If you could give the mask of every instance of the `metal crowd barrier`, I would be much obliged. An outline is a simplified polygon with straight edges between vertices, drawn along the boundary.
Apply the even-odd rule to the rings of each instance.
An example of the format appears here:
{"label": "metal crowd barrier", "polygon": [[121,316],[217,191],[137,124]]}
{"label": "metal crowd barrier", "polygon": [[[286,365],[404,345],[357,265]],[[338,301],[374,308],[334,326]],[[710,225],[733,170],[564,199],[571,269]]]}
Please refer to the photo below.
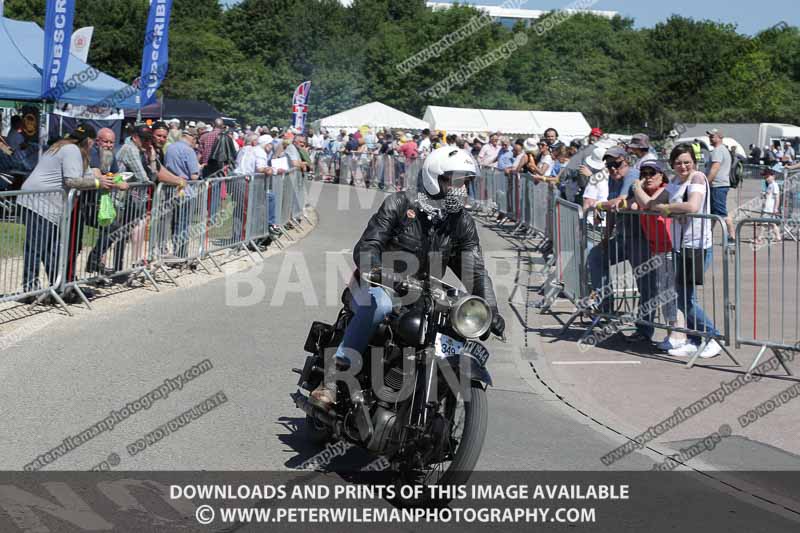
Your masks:
{"label": "metal crowd barrier", "polygon": [[[94,190],[0,192],[0,303],[15,301],[30,303],[41,301],[48,294],[71,315],[62,295],[75,292],[87,306],[91,307],[85,293],[85,286],[107,280],[128,281],[141,274],[159,288],[152,271],[160,268],[172,282],[176,282],[164,265],[195,263],[207,270],[201,259],[209,258],[219,267],[212,253],[225,249],[242,248],[253,258],[246,245],[270,235],[273,224],[288,236],[283,226],[292,221],[300,223],[306,198],[305,179],[297,170],[276,176],[233,176],[188,182],[185,189],[159,184],[130,183],[127,190],[100,191]],[[100,203],[110,202],[114,212],[100,215]]]}
{"label": "metal crowd barrier", "polygon": [[399,164],[397,160],[394,156],[384,154],[380,154],[373,157],[372,171],[374,177],[373,182],[379,187],[387,191],[395,188],[396,177]]}
{"label": "metal crowd barrier", "polygon": [[505,217],[509,216],[508,208],[509,202],[508,180],[506,175],[502,172],[493,168],[490,171],[492,175],[494,184],[494,193],[493,200],[497,208],[499,214]]}
{"label": "metal crowd barrier", "polygon": [[[216,178],[208,180],[207,199],[208,215],[206,221],[205,243],[203,249],[203,258],[209,258],[221,272],[221,268],[212,254],[222,250],[234,248],[243,249],[251,259],[255,261],[246,244],[246,233],[245,229],[250,180],[250,176],[230,176],[223,178]],[[303,179],[298,171],[292,171],[296,179]]]}
{"label": "metal crowd barrier", "polygon": [[328,181],[336,179],[342,184],[364,187],[380,188],[384,190],[409,190],[414,191],[418,190],[424,157],[409,159],[399,154],[395,155],[365,153],[324,155],[317,159],[317,175]]}
{"label": "metal crowd barrier", "polygon": [[[75,291],[86,305],[92,308],[80,286],[111,278],[130,280],[133,276],[142,275],[159,287],[148,270],[148,241],[153,242],[147,235],[154,189],[152,184],[140,183],[130,183],[127,190],[102,191],[98,190],[70,190],[67,203],[71,210],[70,225],[66,236],[68,252],[63,293]],[[114,208],[115,218],[103,221],[100,217],[100,206],[102,201],[109,201]]]}
{"label": "metal crowd barrier", "polygon": [[372,159],[369,153],[361,153],[343,154],[341,157],[340,183],[348,185],[361,186],[359,187],[369,186],[372,180]]}
{"label": "metal crowd barrier", "polygon": [[304,215],[305,200],[306,196],[305,181],[303,174],[298,171],[293,171],[289,173],[290,180],[292,181],[292,201],[293,199],[291,215],[292,219],[300,223]]}
{"label": "metal crowd barrier", "polygon": [[735,302],[734,306],[736,318],[735,335],[736,348],[742,345],[757,346],[759,351],[747,372],[753,372],[768,349],[772,351],[788,375],[793,375],[787,365],[783,351],[800,351],[800,322],[798,313],[800,309],[800,245],[797,241],[782,238],[778,219],[766,217],[744,219],[736,227],[735,282]]}
{"label": "metal crowd barrier", "polygon": [[148,260],[152,268],[159,269],[174,283],[174,279],[166,269],[166,265],[183,264],[197,264],[205,268],[202,262],[205,253],[206,239],[206,226],[210,215],[209,194],[210,182],[223,178],[214,178],[210,180],[189,181],[183,190],[161,183],[157,185],[150,215],[151,220],[149,235],[149,253]]}
{"label": "metal crowd barrier", "polygon": [[415,193],[421,189],[421,175],[424,162],[424,157],[418,157],[413,159],[407,159],[404,164],[405,172],[401,177],[402,183],[398,185],[399,189],[397,190],[406,190]]}
{"label": "metal crowd barrier", "polygon": [[768,165],[759,165],[747,163],[743,165],[743,175],[744,179],[755,179],[757,180],[762,179],[762,174],[765,169],[772,168]]}
{"label": "metal crowd barrier", "polygon": [[491,192],[493,176],[491,174],[491,169],[488,167],[480,167],[480,171],[473,184],[473,188],[475,196],[476,207],[482,211],[489,211],[493,208],[493,204],[491,200],[493,196]]}
{"label": "metal crowd barrier", "polygon": [[800,241],[800,234],[797,223],[800,219],[800,170],[787,171],[787,169],[784,173],[781,185],[781,209],[782,229],[783,233],[795,241]]}
{"label": "metal crowd barrier", "polygon": [[40,300],[46,295],[50,295],[71,315],[70,311],[58,293],[64,278],[67,239],[63,238],[67,232],[61,230],[69,227],[71,211],[64,208],[66,194],[61,191],[35,192],[0,192],[0,212],[3,216],[0,225],[0,302],[15,301],[31,302]]}
{"label": "metal crowd barrier", "polygon": [[[249,185],[250,195],[248,200],[245,229],[245,241],[249,243],[255,243],[260,240],[271,237],[271,226],[277,226],[276,208],[276,198],[274,192],[272,175],[257,174],[252,177]],[[257,253],[261,254],[258,246],[253,246]]]}
{"label": "metal crowd barrier", "polygon": [[555,197],[555,189],[547,183],[542,182],[536,183],[530,178],[528,185],[531,197],[531,222],[533,231],[546,239],[552,239],[552,233],[548,232],[548,229],[552,229],[552,216],[548,217],[548,213],[552,213],[553,209],[552,205]]}
{"label": "metal crowd barrier", "polygon": [[326,181],[331,181],[337,177],[338,171],[337,159],[331,154],[319,153],[316,158],[314,170],[317,178]]}
{"label": "metal crowd barrier", "polygon": [[[650,335],[655,329],[684,333],[701,346],[686,364],[693,367],[705,346],[713,340],[720,341],[724,352],[734,363],[739,364],[725,347],[731,344],[729,277],[729,256],[727,228],[721,216],[698,214],[665,217],[657,213],[623,210],[608,216],[604,225],[594,226],[595,209],[586,210],[578,235],[572,235],[574,207],[558,198],[556,203],[554,252],[556,256],[557,276],[563,294],[576,305],[576,311],[567,321],[562,332],[568,329],[578,316],[591,316],[593,320],[584,337],[588,337],[601,320],[633,325]],[[565,254],[578,255],[571,246],[587,251],[584,259],[573,262]],[[705,252],[695,252],[687,247],[699,248]],[[693,270],[694,260],[702,270]],[[687,246],[679,254],[680,242]]]}
{"label": "metal crowd barrier", "polygon": [[291,222],[293,195],[293,184],[290,172],[285,174],[280,175],[281,196],[281,206],[279,218],[279,225],[284,226]]}
{"label": "metal crowd barrier", "polygon": [[555,202],[554,224],[555,234],[553,244],[554,252],[556,259],[557,278],[564,296],[572,302],[577,305],[580,298],[584,295],[582,287],[584,264],[583,245],[581,237],[582,222],[581,217],[581,207],[575,204],[556,197]]}

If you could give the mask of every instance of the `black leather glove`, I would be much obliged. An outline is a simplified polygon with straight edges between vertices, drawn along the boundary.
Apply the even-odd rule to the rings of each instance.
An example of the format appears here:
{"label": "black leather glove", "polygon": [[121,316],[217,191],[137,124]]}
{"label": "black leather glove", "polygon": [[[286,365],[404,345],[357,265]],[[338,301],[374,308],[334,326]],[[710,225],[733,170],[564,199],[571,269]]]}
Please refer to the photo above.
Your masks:
{"label": "black leather glove", "polygon": [[493,334],[497,336],[502,337],[505,329],[505,322],[499,312],[495,312],[493,315],[490,331]]}
{"label": "black leather glove", "polygon": [[376,284],[382,284],[382,272],[380,266],[376,266],[371,269],[368,275],[369,281]]}
{"label": "black leather glove", "polygon": [[486,341],[492,333],[493,334],[501,337],[505,329],[505,322],[504,320],[497,310],[493,310],[493,315],[490,327],[486,333],[480,337],[480,340]]}

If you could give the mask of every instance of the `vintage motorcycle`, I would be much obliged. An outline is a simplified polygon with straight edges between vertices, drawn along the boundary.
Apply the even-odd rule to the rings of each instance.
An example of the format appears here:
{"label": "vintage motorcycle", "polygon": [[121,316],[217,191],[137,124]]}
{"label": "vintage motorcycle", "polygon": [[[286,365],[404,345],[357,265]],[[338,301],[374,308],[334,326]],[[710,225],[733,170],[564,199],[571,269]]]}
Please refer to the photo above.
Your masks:
{"label": "vintage motorcycle", "polygon": [[[385,458],[389,465],[388,474],[397,482],[431,485],[458,484],[466,482],[477,462],[485,437],[488,413],[486,387],[493,383],[485,365],[491,353],[479,341],[489,338],[492,312],[486,301],[426,275],[402,278],[386,271],[361,275],[362,281],[387,288],[395,303],[393,310],[375,331],[361,365],[352,364],[349,385],[339,382],[336,402],[329,412],[317,405],[299,389],[291,395],[297,407],[304,410],[312,439],[321,444],[329,440],[343,439]],[[347,288],[342,298],[344,304],[334,325],[313,322],[304,349],[310,353],[302,369],[293,369],[300,377],[298,386],[312,392],[325,378],[325,371],[333,366],[332,357],[353,314],[349,307],[350,296]]]}

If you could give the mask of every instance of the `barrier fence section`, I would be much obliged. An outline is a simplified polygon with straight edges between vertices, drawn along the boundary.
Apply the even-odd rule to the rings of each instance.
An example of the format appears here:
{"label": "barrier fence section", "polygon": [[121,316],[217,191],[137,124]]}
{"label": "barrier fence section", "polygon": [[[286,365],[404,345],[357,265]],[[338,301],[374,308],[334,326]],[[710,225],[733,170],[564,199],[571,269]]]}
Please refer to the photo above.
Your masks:
{"label": "barrier fence section", "polygon": [[[249,185],[250,189],[250,196],[248,200],[245,229],[245,241],[252,243],[271,237],[271,228],[277,226],[276,207],[276,198],[273,187],[274,175],[255,174],[252,178]],[[256,245],[255,250],[260,254],[260,249]]]}
{"label": "barrier fence section", "polygon": [[555,205],[555,217],[554,222],[556,229],[557,266],[559,273],[559,280],[563,287],[563,292],[568,299],[576,304],[583,295],[582,287],[584,258],[581,234],[581,207],[575,204],[557,197]]}
{"label": "barrier fence section", "polygon": [[[75,291],[87,307],[91,306],[81,287],[109,277],[118,280],[122,278],[129,279],[142,274],[158,288],[157,284],[148,270],[149,251],[148,245],[153,239],[149,236],[152,204],[154,197],[154,185],[144,183],[131,183],[126,190],[101,191],[97,190],[70,190],[66,205],[72,210],[66,238],[68,251],[63,292]],[[112,208],[111,212],[103,213],[100,208],[103,203]]]}
{"label": "barrier fence section", "polygon": [[798,231],[797,223],[800,218],[800,170],[785,170],[781,184],[781,229],[783,233],[795,241],[800,241],[800,234]]}
{"label": "barrier fence section", "polygon": [[163,184],[129,183],[127,189],[12,192],[0,192],[0,302],[17,301],[28,303],[39,302],[48,294],[71,315],[62,296],[74,291],[90,309],[85,286],[107,281],[128,282],[140,274],[160,289],[153,273],[157,268],[175,283],[166,266],[173,264],[196,264],[208,271],[202,260],[208,258],[219,268],[213,253],[228,249],[241,248],[254,260],[248,248],[258,250],[255,241],[271,236],[277,230],[288,237],[284,226],[290,222],[300,224],[306,199],[305,177],[298,169],[281,175],[230,176],[188,182],[184,188]]}
{"label": "barrier fence section", "polygon": [[495,188],[496,190],[494,169],[486,166],[480,166],[478,175],[477,175],[473,185],[473,193],[475,196],[477,208],[486,213],[496,212],[497,208],[495,200]]}
{"label": "barrier fence section", "polygon": [[509,216],[509,208],[508,210],[509,200],[508,181],[506,175],[497,169],[492,168],[490,170],[493,177],[494,186],[493,190],[494,194],[493,199],[499,214],[505,217]]}
{"label": "barrier fence section", "polygon": [[161,183],[157,185],[153,203],[149,236],[149,259],[150,266],[160,270],[174,283],[174,279],[166,269],[167,265],[187,263],[191,265],[197,264],[205,268],[201,260],[204,256],[206,243],[206,225],[209,217],[208,196],[210,179],[199,181],[189,181],[183,189]]}
{"label": "barrier fence section", "polygon": [[306,181],[302,173],[298,171],[294,171],[289,174],[292,185],[292,205],[291,218],[299,223],[303,217],[303,210],[305,205],[306,193]]}
{"label": "barrier fence section", "polygon": [[388,191],[410,190],[414,193],[419,187],[419,182],[424,156],[409,159],[401,154],[381,154],[366,152],[357,153],[319,153],[313,160],[314,179],[320,179],[324,181],[337,181],[341,184],[363,187],[378,188]]}
{"label": "barrier fence section", "polygon": [[[575,313],[566,321],[563,331],[568,329],[578,316],[587,315],[593,319],[584,337],[585,341],[602,319],[619,325],[634,325],[639,333],[652,338],[656,329],[685,335],[699,347],[686,364],[692,367],[710,341],[720,341],[725,354],[738,365],[727,347],[731,342],[729,274],[730,255],[726,225],[721,217],[713,215],[691,214],[669,217],[654,212],[623,210],[613,213],[601,213],[589,208],[583,218],[578,238],[585,243],[578,248],[586,251],[584,259],[579,260],[580,268],[575,268],[560,255],[564,253],[563,226],[567,220],[567,232],[572,230],[571,222],[564,217],[564,202],[558,198],[556,202],[557,267],[564,286],[563,292],[574,303],[578,297]],[[580,279],[580,293],[568,290],[567,282]],[[595,335],[592,342],[599,342]]]}
{"label": "barrier fence section", "polygon": [[796,240],[782,238],[779,233],[778,222],[775,218],[760,217],[744,219],[736,225],[735,282],[735,313],[736,317],[735,336],[736,346],[744,345],[757,346],[759,350],[748,371],[752,373],[768,349],[772,351],[788,375],[793,375],[787,364],[782,351],[797,351],[800,338],[800,322],[798,316],[800,309],[800,243]]}
{"label": "barrier fence section", "polygon": [[42,192],[0,192],[0,283],[2,287],[0,302],[16,300],[33,301],[49,294],[71,315],[70,311],[57,292],[64,278],[67,239],[62,228],[69,228],[71,211],[65,208],[65,194],[61,191]]}

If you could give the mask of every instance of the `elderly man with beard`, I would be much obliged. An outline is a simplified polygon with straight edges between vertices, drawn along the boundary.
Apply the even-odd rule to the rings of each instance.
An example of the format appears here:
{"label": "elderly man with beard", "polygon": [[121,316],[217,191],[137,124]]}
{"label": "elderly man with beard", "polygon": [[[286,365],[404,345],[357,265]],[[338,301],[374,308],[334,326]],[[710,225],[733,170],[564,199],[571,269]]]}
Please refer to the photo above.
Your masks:
{"label": "elderly man with beard", "polygon": [[[97,133],[96,141],[89,152],[89,166],[95,177],[105,176],[118,173],[119,169],[114,152],[116,135],[114,131],[109,128],[102,128]],[[82,242],[83,224],[87,224],[92,227],[97,227],[97,216],[101,195],[96,191],[86,191],[81,194],[80,203],[82,218],[78,227],[77,233],[79,237],[76,239],[78,251]],[[89,265],[89,271],[94,271],[97,266],[93,263]]]}
{"label": "elderly man with beard", "polygon": [[109,173],[114,174],[118,173],[119,171],[114,152],[115,142],[116,137],[114,131],[108,128],[101,128],[97,134],[97,139],[90,153],[90,166],[96,174],[104,175]]}

